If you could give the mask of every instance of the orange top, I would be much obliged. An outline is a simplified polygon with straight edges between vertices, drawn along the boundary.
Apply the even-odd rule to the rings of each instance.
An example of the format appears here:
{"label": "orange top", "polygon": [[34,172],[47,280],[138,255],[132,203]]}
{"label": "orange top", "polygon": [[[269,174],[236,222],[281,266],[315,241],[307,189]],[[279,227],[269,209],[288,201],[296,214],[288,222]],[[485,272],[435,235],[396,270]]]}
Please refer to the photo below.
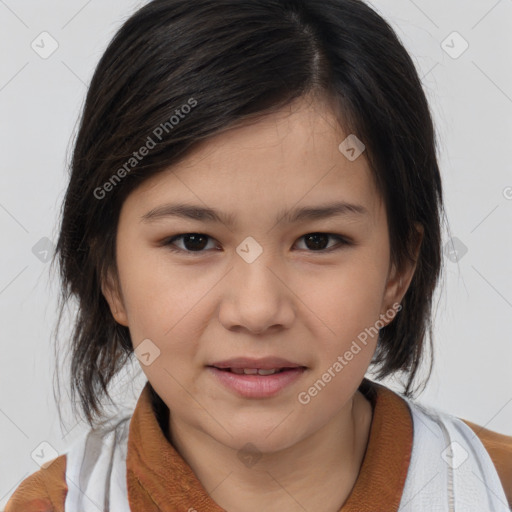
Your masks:
{"label": "orange top", "polygon": [[[205,512],[225,512],[208,494],[190,467],[169,442],[162,429],[151,399],[151,391],[148,381],[142,391],[130,422],[127,458],[127,481],[128,497],[131,510],[149,512],[182,512],[191,508]],[[377,383],[364,379],[359,389],[371,402],[373,409],[373,416],[367,448],[358,477],[350,495],[339,512],[373,512],[377,511],[396,512],[400,502],[408,469],[412,447],[413,431],[412,419],[407,404],[400,395]],[[67,489],[65,478],[66,453],[55,459],[49,466],[34,473],[22,481],[8,502],[4,512],[63,512]],[[481,440],[494,462],[509,502],[512,507],[512,437],[490,431],[463,419]]]}

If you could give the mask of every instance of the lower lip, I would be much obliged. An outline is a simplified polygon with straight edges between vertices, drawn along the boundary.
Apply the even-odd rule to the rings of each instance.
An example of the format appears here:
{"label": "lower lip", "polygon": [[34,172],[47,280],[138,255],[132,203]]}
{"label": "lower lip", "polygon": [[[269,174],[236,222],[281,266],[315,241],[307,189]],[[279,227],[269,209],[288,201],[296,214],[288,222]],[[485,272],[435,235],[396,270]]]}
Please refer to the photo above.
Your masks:
{"label": "lower lip", "polygon": [[304,372],[305,368],[297,368],[288,370],[271,375],[254,375],[236,374],[229,371],[224,371],[214,367],[208,367],[208,369],[223,385],[242,396],[246,398],[268,398],[276,395],[285,388],[297,380]]}

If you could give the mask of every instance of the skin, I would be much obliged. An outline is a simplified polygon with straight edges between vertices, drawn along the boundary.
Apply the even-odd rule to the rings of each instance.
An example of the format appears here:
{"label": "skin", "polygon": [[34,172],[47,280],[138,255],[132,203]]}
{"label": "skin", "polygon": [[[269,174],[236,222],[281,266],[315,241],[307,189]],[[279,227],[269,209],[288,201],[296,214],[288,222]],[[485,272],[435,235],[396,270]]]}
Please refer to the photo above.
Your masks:
{"label": "skin", "polygon": [[[376,347],[377,337],[369,337],[366,345],[306,406],[297,401],[298,393],[305,391],[347,351],[358,335],[388,313],[405,295],[416,267],[413,261],[399,273],[391,264],[386,211],[371,176],[364,153],[352,163],[337,148],[347,136],[333,117],[331,106],[320,99],[301,98],[286,108],[248,125],[240,125],[205,141],[180,163],[144,182],[124,201],[117,232],[117,271],[102,285],[116,322],[129,327],[134,349],[147,338],[159,348],[161,354],[148,366],[140,364],[152,386],[171,410],[168,437],[216,502],[229,512],[294,511],[338,512],[356,482],[367,444],[372,418],[372,406],[358,390]],[[272,398],[252,399],[240,397],[217,382],[204,365],[238,356],[264,357],[274,355],[308,367],[301,378]],[[340,199],[365,206],[368,216],[343,216],[289,223],[275,219],[284,208],[322,205]],[[234,215],[236,226],[167,216],[144,221],[141,217],[162,204],[179,202],[211,207]],[[235,249],[250,235],[264,250],[253,263],[247,263]],[[236,455],[248,441],[256,446],[261,456],[256,464],[246,467]],[[202,245],[183,238],[174,241],[175,252],[162,242],[176,235],[189,233],[208,235]],[[352,244],[343,246],[335,236],[316,243],[304,237],[314,232],[343,236]]]}

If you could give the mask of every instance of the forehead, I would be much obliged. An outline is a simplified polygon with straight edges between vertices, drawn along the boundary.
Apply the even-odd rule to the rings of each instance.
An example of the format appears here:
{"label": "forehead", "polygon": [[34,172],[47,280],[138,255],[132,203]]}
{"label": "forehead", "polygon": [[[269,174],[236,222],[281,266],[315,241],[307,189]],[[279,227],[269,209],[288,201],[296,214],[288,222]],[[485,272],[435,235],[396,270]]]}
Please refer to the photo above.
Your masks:
{"label": "forehead", "polygon": [[381,202],[364,153],[354,160],[350,160],[339,146],[350,134],[344,133],[328,104],[323,102],[299,99],[280,111],[266,115],[256,120],[233,127],[198,144],[190,154],[167,170],[148,179],[133,193],[146,209],[161,203],[178,200],[206,206],[221,207],[223,211],[230,211],[235,216],[248,209],[256,213],[284,211],[293,207],[341,201],[362,204],[372,215],[376,215]]}

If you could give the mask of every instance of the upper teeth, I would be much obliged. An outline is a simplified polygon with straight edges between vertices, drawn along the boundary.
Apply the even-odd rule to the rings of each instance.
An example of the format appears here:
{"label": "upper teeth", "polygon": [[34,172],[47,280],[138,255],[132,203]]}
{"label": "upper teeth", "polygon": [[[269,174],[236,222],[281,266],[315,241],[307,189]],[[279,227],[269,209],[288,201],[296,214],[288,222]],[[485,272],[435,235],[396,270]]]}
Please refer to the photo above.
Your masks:
{"label": "upper teeth", "polygon": [[245,369],[239,368],[231,368],[232,372],[237,374],[256,375],[256,374],[263,375],[270,375],[275,373],[279,371],[280,370],[279,368],[269,369],[263,369],[243,368]]}

